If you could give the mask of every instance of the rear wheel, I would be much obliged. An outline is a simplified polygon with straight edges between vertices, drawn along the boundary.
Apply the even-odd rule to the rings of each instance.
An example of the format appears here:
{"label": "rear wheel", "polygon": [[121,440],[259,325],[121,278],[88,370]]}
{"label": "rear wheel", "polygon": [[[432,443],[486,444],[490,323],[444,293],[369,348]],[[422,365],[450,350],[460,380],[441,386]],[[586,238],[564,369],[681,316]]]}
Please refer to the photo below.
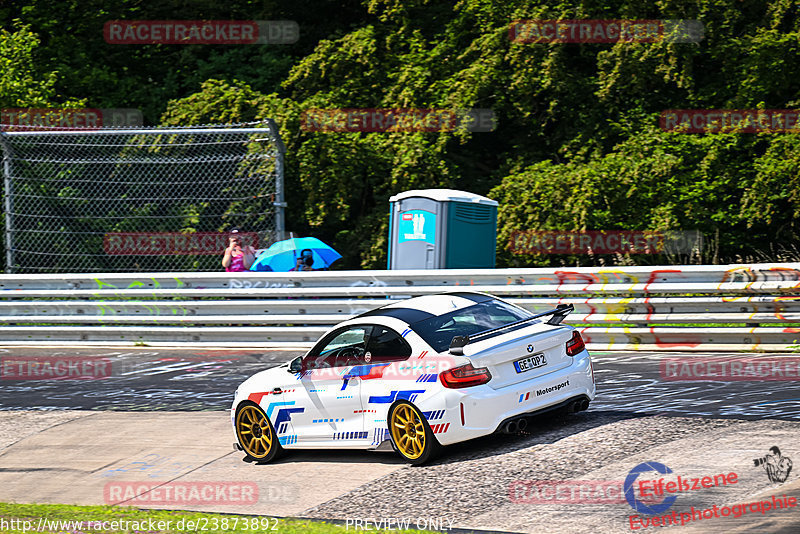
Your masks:
{"label": "rear wheel", "polygon": [[441,446],[434,436],[432,431],[426,420],[416,407],[406,402],[399,402],[392,409],[388,418],[390,431],[393,443],[399,454],[407,461],[413,465],[421,465],[435,458],[441,452]]}
{"label": "rear wheel", "polygon": [[239,406],[236,413],[235,426],[238,441],[248,458],[255,461],[268,462],[279,456],[283,451],[271,423],[261,408],[254,403],[247,402]]}

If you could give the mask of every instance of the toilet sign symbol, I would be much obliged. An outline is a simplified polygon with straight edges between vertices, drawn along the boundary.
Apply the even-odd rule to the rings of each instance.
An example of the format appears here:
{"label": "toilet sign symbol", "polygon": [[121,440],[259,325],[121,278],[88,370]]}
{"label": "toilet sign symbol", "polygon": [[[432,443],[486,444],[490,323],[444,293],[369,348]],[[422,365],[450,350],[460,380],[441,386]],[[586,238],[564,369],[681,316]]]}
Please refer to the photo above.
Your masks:
{"label": "toilet sign symbol", "polygon": [[414,214],[413,225],[413,233],[418,236],[421,236],[424,240],[424,234],[423,232],[424,228],[425,218],[422,213]]}
{"label": "toilet sign symbol", "polygon": [[421,210],[412,210],[402,214],[399,227],[399,244],[408,241],[425,241],[434,245],[436,222],[436,214]]}

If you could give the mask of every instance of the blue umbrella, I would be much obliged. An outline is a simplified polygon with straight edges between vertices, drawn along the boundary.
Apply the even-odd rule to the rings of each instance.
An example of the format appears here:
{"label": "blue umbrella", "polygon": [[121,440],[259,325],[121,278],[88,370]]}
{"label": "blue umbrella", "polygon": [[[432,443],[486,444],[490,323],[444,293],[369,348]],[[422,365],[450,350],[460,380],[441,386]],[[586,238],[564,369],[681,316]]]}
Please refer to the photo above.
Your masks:
{"label": "blue umbrella", "polygon": [[296,265],[297,258],[301,256],[302,251],[307,249],[311,251],[314,261],[312,268],[317,269],[327,268],[342,256],[328,245],[316,238],[310,237],[294,238],[276,242],[257,257],[250,269],[252,271],[266,271],[287,272],[293,269]]}

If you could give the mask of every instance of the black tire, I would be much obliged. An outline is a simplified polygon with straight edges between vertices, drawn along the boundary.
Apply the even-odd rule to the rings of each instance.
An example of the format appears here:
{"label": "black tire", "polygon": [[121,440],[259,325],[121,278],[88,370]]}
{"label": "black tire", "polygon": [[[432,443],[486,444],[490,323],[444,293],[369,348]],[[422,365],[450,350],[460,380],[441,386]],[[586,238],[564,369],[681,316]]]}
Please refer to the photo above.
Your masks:
{"label": "black tire", "polygon": [[427,421],[420,411],[411,403],[404,401],[398,401],[390,408],[387,419],[391,438],[395,449],[402,458],[412,465],[422,465],[434,459],[441,453],[442,447],[434,435]]}
{"label": "black tire", "polygon": [[235,430],[238,441],[248,460],[259,462],[269,462],[281,456],[284,452],[271,423],[265,413],[255,402],[245,401],[238,406],[235,418]]}

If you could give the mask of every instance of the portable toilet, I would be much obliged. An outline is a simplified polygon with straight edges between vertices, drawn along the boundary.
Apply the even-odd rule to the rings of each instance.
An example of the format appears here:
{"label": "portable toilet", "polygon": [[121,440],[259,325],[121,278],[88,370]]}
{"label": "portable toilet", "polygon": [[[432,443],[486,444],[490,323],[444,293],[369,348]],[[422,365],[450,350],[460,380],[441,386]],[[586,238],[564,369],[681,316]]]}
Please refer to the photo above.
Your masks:
{"label": "portable toilet", "polygon": [[390,198],[389,269],[494,268],[496,248],[497,202],[488,198],[467,192],[447,189],[408,190]]}

